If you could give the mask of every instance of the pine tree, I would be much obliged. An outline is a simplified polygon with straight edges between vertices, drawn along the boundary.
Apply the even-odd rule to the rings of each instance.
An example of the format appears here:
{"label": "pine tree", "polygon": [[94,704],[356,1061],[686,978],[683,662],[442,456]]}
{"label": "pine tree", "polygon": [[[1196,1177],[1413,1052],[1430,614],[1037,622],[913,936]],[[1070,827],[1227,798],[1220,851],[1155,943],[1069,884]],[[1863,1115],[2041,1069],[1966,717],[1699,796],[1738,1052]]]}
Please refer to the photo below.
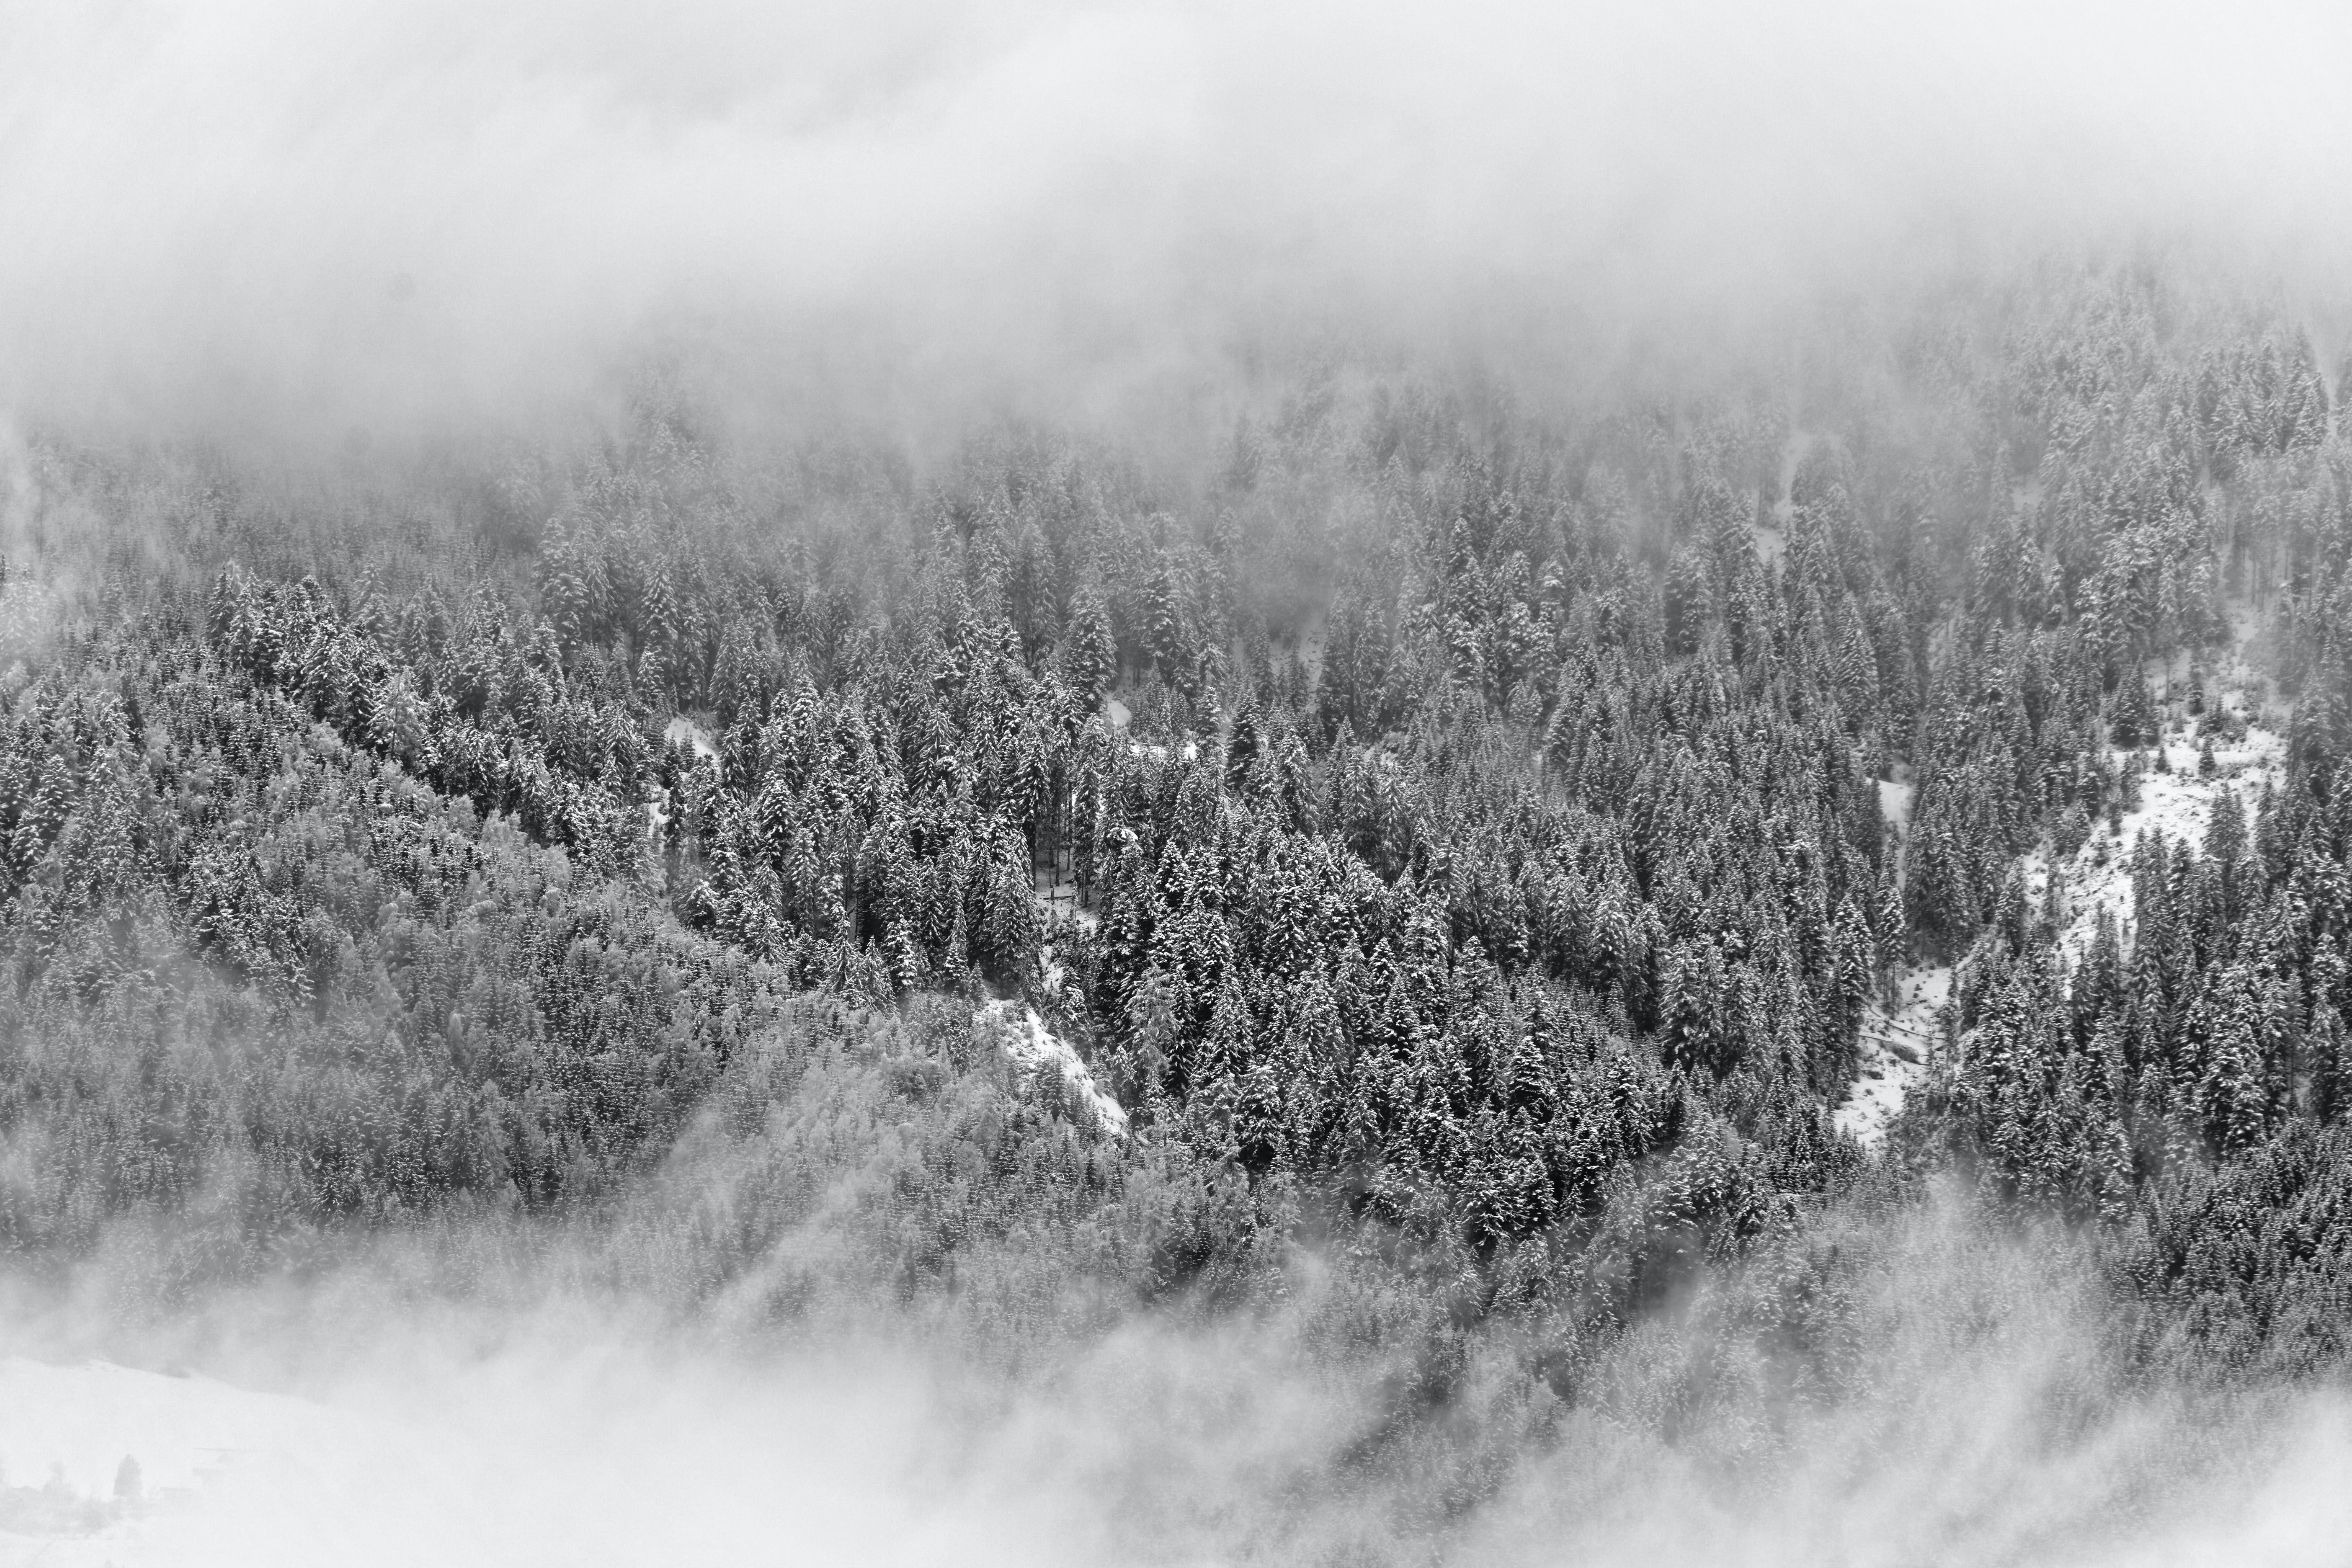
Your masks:
{"label": "pine tree", "polygon": [[1082,588],[1073,604],[1063,645],[1063,674],[1080,710],[1090,713],[1103,707],[1117,672],[1118,649],[1108,612],[1098,592],[1089,584]]}

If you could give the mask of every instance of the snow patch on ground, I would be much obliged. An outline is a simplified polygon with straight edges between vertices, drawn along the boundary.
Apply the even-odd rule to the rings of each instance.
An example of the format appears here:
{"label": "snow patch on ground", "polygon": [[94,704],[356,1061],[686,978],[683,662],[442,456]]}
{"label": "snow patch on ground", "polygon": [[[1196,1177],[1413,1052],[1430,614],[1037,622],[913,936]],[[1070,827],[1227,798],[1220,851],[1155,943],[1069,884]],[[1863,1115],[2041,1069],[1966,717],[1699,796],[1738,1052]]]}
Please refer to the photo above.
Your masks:
{"label": "snow patch on ground", "polygon": [[[2243,743],[2215,746],[2216,774],[2200,777],[2196,745],[2168,735],[2164,749],[2171,772],[2147,772],[2141,781],[2141,807],[2122,815],[2119,837],[2102,825],[2061,868],[2063,882],[2058,945],[2071,965],[2078,965],[2095,940],[2100,911],[2113,914],[2127,950],[2136,915],[2129,869],[2132,850],[2143,833],[2152,831],[2200,851],[2215,802],[2224,794],[2235,793],[2250,819],[2265,784],[2276,790],[2284,784],[2285,738],[2273,730],[2251,728]],[[2038,910],[2048,891],[2049,855],[2038,848],[2021,860],[2026,893]],[[2127,753],[2117,752],[2114,760],[2119,767]]]}
{"label": "snow patch on ground", "polygon": [[[2230,608],[2233,646],[2205,675],[2210,714],[2227,714],[2244,729],[2243,739],[2213,741],[2214,773],[2201,776],[2198,721],[2184,713],[2189,658],[2148,661],[2142,677],[2159,683],[2159,710],[2168,721],[2161,745],[2141,751],[2140,805],[2118,818],[2120,832],[2096,822],[2086,842],[2063,864],[2057,944],[2070,966],[2078,966],[2095,940],[2102,910],[2113,916],[2127,951],[2135,915],[2129,871],[2130,853],[2143,832],[2153,831],[2199,850],[2218,799],[2235,793],[2250,818],[2264,786],[2284,787],[2287,742],[2265,680],[2255,666],[2263,627],[2254,607],[2240,602]],[[1912,1087],[1924,1076],[1953,981],[1949,966],[1907,970],[1898,979],[1893,1010],[1873,1004],[1862,1030],[1860,1076],[1835,1114],[1836,1126],[1867,1146],[1876,1146]],[[2018,862],[2027,896],[2037,916],[2047,901],[2051,856],[2047,844]],[[1882,813],[1897,832],[1907,833],[1914,790],[1907,781],[1877,784]],[[2128,748],[2109,751],[2108,764],[2120,772],[2133,757]],[[2154,771],[2160,752],[2168,771]]]}
{"label": "snow patch on ground", "polygon": [[[1950,993],[1952,974],[1948,965],[1902,968],[1895,977],[1893,1002],[1876,998],[1867,1005],[1859,1038],[1857,1077],[1832,1119],[1837,1129],[1869,1149],[1882,1144],[1887,1126],[1901,1110],[1911,1087],[1924,1075],[1930,1047],[1937,1037],[1941,1010]],[[1906,768],[1900,768],[1896,779],[1875,782],[1881,816],[1896,836],[1907,835],[1916,789]]]}
{"label": "snow patch on ground", "polygon": [[[2249,722],[2242,741],[2214,741],[2214,773],[2200,775],[2200,746],[2191,722],[2181,730],[2167,729],[2161,745],[2147,750],[2138,809],[2120,816],[2120,836],[2096,826],[2087,842],[2061,867],[2063,883],[2058,945],[2070,964],[2079,964],[2095,936],[2099,913],[2112,913],[2127,951],[2135,918],[2129,868],[2131,852],[2143,832],[2153,831],[2200,852],[2214,805],[2225,792],[2236,794],[2252,826],[2252,809],[2266,785],[2274,790],[2284,787],[2287,742],[2281,728]],[[2212,710],[2242,719],[2257,713],[2284,726],[2264,705],[2268,683],[2255,669],[2252,655],[2264,634],[2257,612],[2242,602],[2230,607],[2234,646],[2209,675],[2207,695]],[[2021,861],[2028,896],[2039,906],[2048,891],[2049,855],[2039,848]],[[2125,749],[2110,752],[2110,764],[2120,770],[2131,754]],[[2163,677],[2178,684],[2187,677],[2179,667]],[[2160,751],[2168,771],[2155,772],[2155,758]]]}
{"label": "snow patch on ground", "polygon": [[1949,964],[1905,969],[1896,978],[1892,1009],[1875,1000],[1868,1005],[1861,1032],[1859,1077],[1833,1118],[1836,1129],[1871,1149],[1882,1142],[1888,1125],[1902,1109],[1908,1092],[1924,1075],[1940,1028],[1940,1015],[1950,995],[1953,974]]}
{"label": "snow patch on ground", "polygon": [[975,1013],[975,1027],[993,1035],[999,1047],[1026,1084],[1046,1071],[1057,1071],[1075,1100],[1087,1106],[1101,1128],[1113,1136],[1123,1136],[1128,1129],[1128,1113],[1094,1079],[1091,1070],[1070,1044],[1053,1033],[1034,1008],[1013,1001],[992,1000]]}
{"label": "snow patch on ground", "polygon": [[1099,915],[1083,907],[1076,879],[1065,877],[1056,879],[1047,888],[1035,895],[1034,902],[1049,932],[1057,925],[1066,924],[1089,933],[1099,926]]}
{"label": "snow patch on ground", "polygon": [[1907,833],[1916,790],[1912,784],[1905,779],[1900,781],[1879,781],[1876,784],[1883,818],[1899,833]]}
{"label": "snow patch on ground", "polygon": [[[695,760],[708,759],[723,776],[723,763],[711,735],[684,714],[675,714],[667,722],[662,734],[666,742],[685,748]],[[658,841],[668,824],[669,815],[666,802],[658,798],[646,802],[648,841]]]}
{"label": "snow patch on ground", "polygon": [[667,721],[663,732],[666,742],[687,748],[698,758],[706,758],[716,763],[720,761],[720,754],[711,735],[686,715],[675,714]]}
{"label": "snow patch on ground", "polygon": [[1081,943],[1099,928],[1100,917],[1084,907],[1076,878],[1057,878],[1044,890],[1033,895],[1033,904],[1038,912],[1045,938],[1040,943],[1038,958],[1043,994],[1049,1001],[1059,1001],[1069,980],[1069,967],[1064,957],[1071,943]]}

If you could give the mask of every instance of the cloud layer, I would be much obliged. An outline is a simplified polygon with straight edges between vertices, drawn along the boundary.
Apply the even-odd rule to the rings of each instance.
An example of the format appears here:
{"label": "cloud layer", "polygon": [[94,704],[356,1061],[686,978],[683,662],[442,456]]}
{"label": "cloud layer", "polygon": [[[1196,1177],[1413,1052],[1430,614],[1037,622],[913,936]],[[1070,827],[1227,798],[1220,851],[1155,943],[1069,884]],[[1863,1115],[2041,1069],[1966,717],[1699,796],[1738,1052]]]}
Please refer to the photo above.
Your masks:
{"label": "cloud layer", "polygon": [[[511,1234],[478,1238],[507,1300],[417,1296],[400,1237],[336,1270],[196,1299],[144,1330],[90,1310],[114,1289],[95,1268],[53,1305],[0,1282],[0,1459],[11,1486],[35,1485],[58,1463],[68,1490],[102,1499],[121,1454],[136,1456],[155,1489],[194,1487],[120,1536],[66,1543],[117,1563],[1407,1563],[1502,1564],[2047,1564],[2095,1568],[2221,1562],[2294,1568],[2339,1562],[2352,1507],[2337,1479],[2352,1458],[2352,1409],[2334,1385],[2231,1394],[2111,1384],[2091,1278],[2072,1237],[1982,1229],[1961,1205],[1938,1201],[1865,1237],[1836,1350],[1841,1392],[1793,1395],[1804,1354],[1738,1329],[1740,1282],[1727,1275],[1598,1352],[1570,1407],[1529,1380],[1509,1321],[1489,1324],[1450,1401],[1401,1440],[1392,1403],[1404,1347],[1335,1356],[1332,1277],[1304,1261],[1285,1307],[1209,1318],[1138,1311],[1077,1340],[1039,1334],[1036,1321],[909,1314],[867,1300],[852,1332],[800,1321],[772,1336],[593,1288],[593,1250],[538,1258]],[[91,1351],[159,1369],[154,1373],[90,1368]],[[1024,1371],[997,1360],[1019,1335]]]}
{"label": "cloud layer", "polygon": [[15,18],[0,79],[0,399],[25,419],[100,416],[148,427],[457,422],[588,398],[622,362],[666,347],[776,386],[853,398],[886,416],[977,394],[1076,411],[1212,374],[1260,340],[1328,337],[1564,353],[1675,322],[1758,321],[1794,301],[2058,247],[2147,238],[2230,245],[2263,267],[2328,254],[2352,142],[2327,75],[2352,49],[2352,24],[2319,6],[1934,5],[1739,6],[1719,0],[1559,6],[1486,0],[1443,7],[1298,0],[1093,5],[888,0],[865,5],[432,3],[134,0],[97,6],[37,1]]}

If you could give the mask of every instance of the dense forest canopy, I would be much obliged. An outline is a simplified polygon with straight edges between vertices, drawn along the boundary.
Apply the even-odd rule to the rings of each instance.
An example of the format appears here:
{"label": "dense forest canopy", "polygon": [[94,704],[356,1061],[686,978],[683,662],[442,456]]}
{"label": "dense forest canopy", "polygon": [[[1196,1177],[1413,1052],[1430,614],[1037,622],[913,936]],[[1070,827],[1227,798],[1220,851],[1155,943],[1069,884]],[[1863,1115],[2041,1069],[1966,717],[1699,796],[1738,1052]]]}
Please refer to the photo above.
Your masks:
{"label": "dense forest canopy", "polygon": [[[2156,266],[2048,266],[2023,280],[1814,321],[1780,351],[1668,384],[1520,396],[1504,382],[1335,356],[1263,370],[1196,458],[1101,427],[982,421],[944,455],[850,434],[754,436],[658,374],[593,437],[286,464],[28,427],[9,457],[0,728],[0,1262],[23,1281],[74,1281],[97,1259],[142,1311],[331,1262],[389,1236],[439,1258],[424,1289],[464,1291],[534,1247],[677,1315],[793,1331],[884,1314],[1010,1366],[1049,1368],[1135,1321],[1295,1323],[1292,1353],[1369,1402],[1344,1445],[1219,1528],[1247,1551],[1291,1552],[1349,1496],[1382,1500],[1368,1554],[1424,1551],[1599,1411],[1655,1437],[1769,1456],[1778,1424],[1868,1397],[1876,1292],[1925,1231],[1977,1236],[1988,1321],[2063,1276],[2088,1306],[2071,1416],[2154,1388],[2243,1394],[2342,1373],[2352,1331],[2352,435],[2342,345],[2279,302]],[[1626,1359],[1664,1322],[1702,1345],[1675,1368]]]}

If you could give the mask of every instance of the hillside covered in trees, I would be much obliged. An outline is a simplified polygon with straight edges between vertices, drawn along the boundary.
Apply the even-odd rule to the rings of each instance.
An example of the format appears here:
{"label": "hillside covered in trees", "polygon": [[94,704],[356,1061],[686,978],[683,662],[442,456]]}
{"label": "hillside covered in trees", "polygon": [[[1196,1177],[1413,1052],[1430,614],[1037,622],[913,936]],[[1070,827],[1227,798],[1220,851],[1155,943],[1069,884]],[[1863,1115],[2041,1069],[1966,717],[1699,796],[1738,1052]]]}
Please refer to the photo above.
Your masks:
{"label": "hillside covered in trees", "polygon": [[1010,1363],[1039,1365],[1143,1312],[1242,1321],[1300,1293],[1302,1258],[1334,1270],[1299,1353],[1385,1375],[1341,1472],[1410,1475],[1416,1528],[1454,1518],[1584,1408],[1632,1409],[1608,1358],[1645,1323],[1711,1300],[1716,1345],[1638,1417],[1672,1438],[1736,1384],[1826,1409],[1854,1392],[1852,1328],[1873,1245],[1944,1203],[2058,1247],[2092,1279],[2106,1386],[2252,1387],[2342,1373],[2352,1333],[2352,432],[2333,345],[2278,309],[2096,270],[1827,328],[1770,372],[1559,405],[1334,362],[1252,391],[1213,458],[1186,468],[1103,433],[992,425],[942,458],[853,440],[747,445],[656,383],[604,439],[280,471],[194,449],[101,447],[37,434],[16,457],[0,622],[0,1268],[57,1280],[100,1258],[151,1304],[314,1266],[368,1237],[590,1247],[589,1270],[681,1313],[789,1328],[887,1309]]}

